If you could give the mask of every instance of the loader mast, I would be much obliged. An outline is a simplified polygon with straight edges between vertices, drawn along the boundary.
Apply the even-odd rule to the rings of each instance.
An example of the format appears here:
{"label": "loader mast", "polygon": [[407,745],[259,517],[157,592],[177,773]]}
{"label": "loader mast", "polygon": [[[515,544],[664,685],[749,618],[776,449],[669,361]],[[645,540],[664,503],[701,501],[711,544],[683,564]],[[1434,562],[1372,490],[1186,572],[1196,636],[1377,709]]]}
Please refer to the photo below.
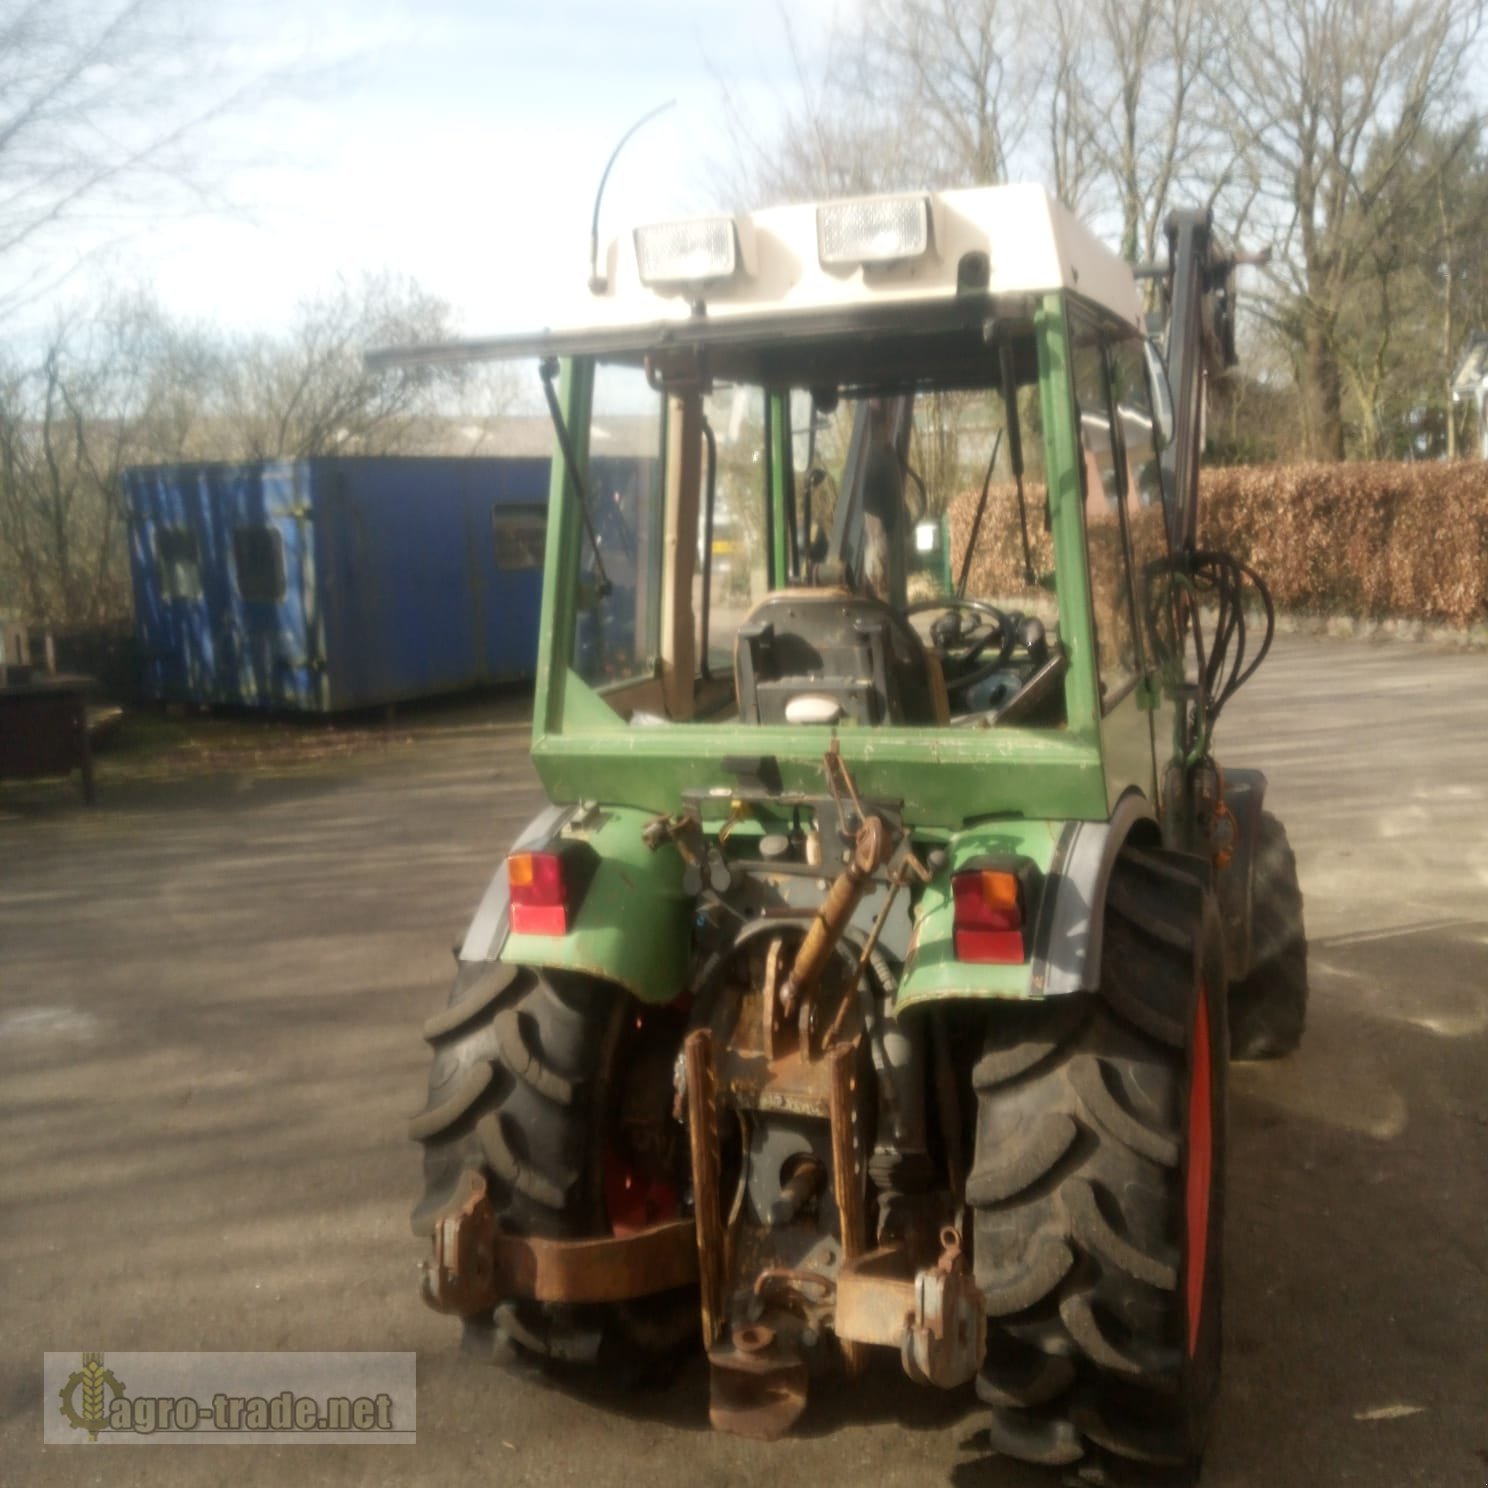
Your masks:
{"label": "loader mast", "polygon": [[1238,262],[1254,260],[1223,252],[1214,235],[1210,210],[1175,211],[1167,218],[1168,265],[1162,272],[1162,306],[1157,318],[1166,332],[1165,353],[1173,402],[1173,429],[1162,459],[1164,481],[1173,494],[1170,542],[1174,552],[1193,552],[1197,540],[1198,475],[1203,443],[1206,379],[1235,365],[1234,310],[1234,272]]}

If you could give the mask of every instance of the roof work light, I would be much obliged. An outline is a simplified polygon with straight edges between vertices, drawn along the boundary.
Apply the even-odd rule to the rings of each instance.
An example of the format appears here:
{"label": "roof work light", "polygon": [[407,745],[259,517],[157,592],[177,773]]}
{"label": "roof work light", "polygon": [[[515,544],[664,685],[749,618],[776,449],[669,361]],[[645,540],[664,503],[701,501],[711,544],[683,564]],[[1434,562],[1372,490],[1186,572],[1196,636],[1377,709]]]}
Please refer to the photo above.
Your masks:
{"label": "roof work light", "polygon": [[653,289],[678,289],[731,279],[741,266],[737,226],[730,216],[682,220],[639,227],[634,230],[637,270],[642,283]]}
{"label": "roof work light", "polygon": [[885,264],[923,256],[930,247],[929,199],[923,195],[874,197],[824,204],[817,209],[818,248],[820,264],[825,268]]}

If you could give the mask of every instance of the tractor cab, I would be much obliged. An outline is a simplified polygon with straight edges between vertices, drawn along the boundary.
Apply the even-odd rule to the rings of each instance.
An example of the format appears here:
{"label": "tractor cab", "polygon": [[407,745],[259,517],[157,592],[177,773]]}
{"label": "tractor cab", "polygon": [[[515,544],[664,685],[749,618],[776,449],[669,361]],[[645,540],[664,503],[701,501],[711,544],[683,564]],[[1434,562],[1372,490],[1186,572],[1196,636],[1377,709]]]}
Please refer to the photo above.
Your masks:
{"label": "tractor cab", "polygon": [[[1160,467],[1166,387],[1144,337],[1141,301],[1132,272],[1038,188],[1006,187],[820,204],[638,228],[612,242],[574,324],[532,336],[400,352],[404,361],[537,355],[556,430],[534,754],[551,791],[612,794],[644,758],[657,764],[642,795],[659,810],[675,803],[680,764],[749,747],[791,769],[818,767],[824,731],[839,730],[848,755],[883,733],[905,764],[924,757],[928,731],[947,731],[968,770],[1008,755],[1007,735],[1028,736],[1027,758],[1080,777],[1081,811],[1102,818],[1123,789],[1156,797],[1152,720],[1160,665],[1145,578],[1161,569],[1176,518]],[[967,811],[1026,810],[1026,800],[978,800],[945,774],[926,815],[954,827]]]}

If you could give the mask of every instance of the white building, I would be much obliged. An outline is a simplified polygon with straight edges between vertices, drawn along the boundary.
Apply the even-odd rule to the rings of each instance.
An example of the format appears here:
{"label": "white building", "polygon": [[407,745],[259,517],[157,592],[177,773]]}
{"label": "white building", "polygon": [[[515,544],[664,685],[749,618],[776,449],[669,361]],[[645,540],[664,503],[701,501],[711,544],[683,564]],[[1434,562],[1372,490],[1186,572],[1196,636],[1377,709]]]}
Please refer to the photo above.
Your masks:
{"label": "white building", "polygon": [[1481,458],[1488,459],[1488,332],[1477,331],[1470,336],[1461,362],[1452,382],[1452,400],[1454,404],[1471,401],[1475,404],[1477,416],[1478,451]]}

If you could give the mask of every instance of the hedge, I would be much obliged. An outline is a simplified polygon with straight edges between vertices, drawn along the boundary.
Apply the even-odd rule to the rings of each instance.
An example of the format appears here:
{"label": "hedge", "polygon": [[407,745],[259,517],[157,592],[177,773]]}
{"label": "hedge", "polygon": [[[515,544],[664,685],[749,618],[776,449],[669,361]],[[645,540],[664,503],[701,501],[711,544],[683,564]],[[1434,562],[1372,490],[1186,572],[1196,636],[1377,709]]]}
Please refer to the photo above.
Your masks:
{"label": "hedge", "polygon": [[[1465,627],[1488,619],[1488,461],[1450,463],[1387,463],[1299,464],[1209,469],[1201,476],[1200,545],[1231,551],[1262,574],[1279,610],[1372,619],[1403,618]],[[997,485],[991,492],[968,592],[998,595],[1021,589],[1023,565],[1012,486]],[[958,573],[980,493],[968,490],[954,499],[949,509],[953,563]],[[1053,562],[1044,527],[1043,488],[1029,485],[1029,524],[1036,568],[1045,569]]]}
{"label": "hedge", "polygon": [[1262,574],[1279,609],[1382,619],[1396,617],[1468,625],[1488,617],[1488,461],[1450,463],[1347,463],[1224,468],[1204,472],[1201,481],[1201,542],[1233,552]]}

